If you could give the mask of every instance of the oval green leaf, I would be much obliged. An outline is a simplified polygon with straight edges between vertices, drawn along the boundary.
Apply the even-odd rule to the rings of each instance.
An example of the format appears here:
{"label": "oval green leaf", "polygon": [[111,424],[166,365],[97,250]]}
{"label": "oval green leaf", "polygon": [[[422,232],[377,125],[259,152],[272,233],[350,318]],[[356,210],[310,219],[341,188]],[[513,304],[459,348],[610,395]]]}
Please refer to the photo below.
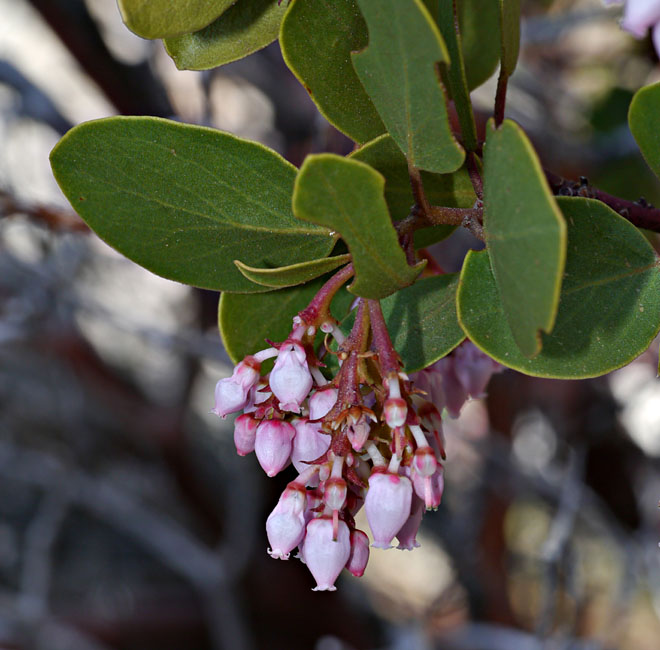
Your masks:
{"label": "oval green leaf", "polygon": [[[292,328],[292,318],[306,307],[321,287],[328,277],[324,277],[303,285],[260,294],[237,294],[223,293],[219,301],[218,316],[219,329],[228,354],[236,364],[247,355],[268,347],[267,339],[277,342],[285,340]],[[355,297],[342,288],[335,297],[332,304],[332,312],[335,318],[342,319]]]}
{"label": "oval green leaf", "polygon": [[282,20],[286,10],[286,2],[279,3],[275,0],[239,0],[235,4],[213,22],[201,30],[175,37],[165,39],[165,48],[179,69],[202,70],[214,68],[239,59],[267,46],[277,38]]}
{"label": "oval green leaf", "polygon": [[374,106],[357,76],[351,61],[351,52],[365,47],[368,41],[366,24],[354,0],[297,0],[290,5],[281,27],[280,44],[285,62],[309,93],[311,97],[327,120],[355,141],[364,142],[385,132],[385,128]]}
{"label": "oval green leaf", "polygon": [[134,261],[158,275],[187,284],[215,290],[254,292],[267,290],[246,279],[233,264],[234,258],[254,267],[277,267],[326,256],[330,253],[336,239],[325,229],[301,223],[291,215],[291,199],[296,169],[273,151],[261,145],[216,130],[147,117],[114,117],[86,123],[72,129],[51,152],[51,163],[56,180],[76,211],[103,240]]}
{"label": "oval green leaf", "polygon": [[383,300],[381,304],[383,312],[394,347],[400,355],[406,372],[414,372],[430,365],[446,355],[464,339],[465,335],[459,324],[456,312],[456,293],[459,281],[458,273],[422,278],[414,284]]}
{"label": "oval green leaf", "polygon": [[256,268],[244,264],[236,259],[234,263],[242,274],[251,281],[262,286],[273,288],[283,288],[306,283],[350,261],[350,255],[344,254],[276,268]]}
{"label": "oval green leaf", "polygon": [[541,349],[540,331],[551,332],[555,320],[565,260],[566,232],[563,217],[549,188],[540,164],[532,147],[524,133],[513,121],[505,120],[499,129],[494,129],[492,120],[488,125],[486,145],[484,151],[484,232],[492,268],[499,292],[501,304],[516,342],[525,356],[532,357]]}
{"label": "oval green leaf", "polygon": [[118,0],[119,9],[123,20],[127,27],[136,34],[146,39],[154,39],[177,35],[198,30],[208,25],[232,5],[237,0]]}
{"label": "oval green leaf", "polygon": [[390,134],[412,164],[420,169],[438,173],[451,173],[462,165],[465,153],[454,137],[450,127],[444,90],[438,75],[437,65],[449,63],[449,57],[441,35],[428,12],[420,0],[357,0],[368,27],[370,43],[364,51],[352,55],[356,72]]}
{"label": "oval green leaf", "polygon": [[323,226],[339,233],[346,243],[351,254],[355,270],[355,279],[349,288],[354,294],[367,298],[380,299],[414,282],[426,263],[408,266],[405,255],[398,242],[397,234],[392,224],[384,196],[384,178],[369,166],[358,161],[331,154],[320,154],[306,157],[295,182],[293,201],[293,213],[299,219]]}
{"label": "oval green leaf", "polygon": [[640,89],[634,96],[629,109],[629,125],[633,135],[646,161],[655,174],[660,178],[660,82]]}
{"label": "oval green leaf", "polygon": [[542,351],[533,359],[526,358],[517,347],[504,313],[486,251],[469,253],[463,267],[458,294],[458,317],[465,332],[478,347],[504,365],[529,375],[565,379],[579,379],[603,375],[630,362],[647,348],[660,329],[660,271],[655,253],[641,233],[628,222],[602,203],[591,199],[561,198],[558,202],[565,216],[568,227],[568,249],[565,274],[556,322],[552,334],[543,336]]}

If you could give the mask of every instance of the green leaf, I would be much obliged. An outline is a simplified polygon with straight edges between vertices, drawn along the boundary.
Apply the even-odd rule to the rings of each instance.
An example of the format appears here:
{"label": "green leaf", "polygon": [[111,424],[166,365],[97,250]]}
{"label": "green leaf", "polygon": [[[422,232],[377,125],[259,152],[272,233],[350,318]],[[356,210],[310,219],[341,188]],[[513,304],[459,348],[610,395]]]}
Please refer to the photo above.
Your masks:
{"label": "green leaf", "polygon": [[[236,364],[247,355],[268,347],[267,339],[277,342],[285,340],[292,328],[292,318],[306,307],[327,279],[325,276],[304,285],[261,294],[238,294],[222,293],[219,304],[218,317],[220,332],[228,354]],[[335,297],[332,304],[332,313],[339,320],[345,316],[354,297],[342,288]]]}
{"label": "green leaf", "polygon": [[266,290],[247,280],[232,263],[235,258],[251,266],[275,267],[323,257],[330,253],[336,239],[324,229],[300,223],[291,215],[291,199],[296,169],[273,151],[261,145],[215,130],[149,117],[115,117],[86,123],[74,128],[60,141],[51,154],[51,164],[60,187],[79,214],[102,239],[138,264],[169,279],[209,289],[252,292]]}
{"label": "green leaf", "polygon": [[501,62],[502,68],[507,76],[511,76],[515,69],[519,53],[520,35],[520,0],[499,0],[500,10],[501,52]]}
{"label": "green leaf", "polygon": [[399,245],[396,232],[392,224],[383,193],[385,181],[380,174],[364,163],[330,154],[321,154],[306,157],[295,183],[293,199],[293,213],[300,219],[326,227],[339,233],[346,243],[352,256],[356,278],[349,288],[354,294],[367,298],[379,299],[413,283],[423,268],[424,262],[410,268]]}
{"label": "green leaf", "polygon": [[129,29],[143,38],[154,39],[172,36],[198,30],[209,24],[233,4],[237,0],[118,0],[119,8],[124,22]]}
{"label": "green leaf", "polygon": [[446,355],[464,339],[465,335],[458,322],[456,311],[456,295],[459,279],[458,274],[448,274],[420,279],[413,286],[406,288],[383,300],[381,304],[383,312],[394,347],[401,356],[406,372],[414,372],[426,367]]}
{"label": "green leaf", "polygon": [[525,356],[531,357],[538,353],[541,347],[540,330],[550,333],[555,319],[565,262],[566,236],[564,220],[547,184],[543,171],[532,147],[522,130],[513,121],[505,120],[499,129],[493,128],[493,121],[489,122],[484,157],[484,232],[488,250],[502,305],[515,340]]}
{"label": "green leaf", "polygon": [[469,89],[473,90],[482,84],[493,75],[500,60],[501,45],[499,3],[494,0],[458,0],[457,4],[466,78]]}
{"label": "green leaf", "polygon": [[251,281],[260,285],[272,288],[281,288],[293,286],[308,282],[350,261],[350,255],[346,254],[332,257],[323,258],[276,268],[256,268],[244,264],[236,259],[234,263],[242,274]]}
{"label": "green leaf", "polygon": [[165,40],[166,50],[173,59],[179,69],[203,70],[217,67],[244,57],[268,45],[277,38],[282,20],[286,10],[286,2],[278,4],[277,0],[238,0],[234,5],[213,22],[201,30]]}
{"label": "green leaf", "polygon": [[660,82],[641,89],[636,93],[630,105],[628,118],[631,131],[646,161],[655,174],[660,178]]}
{"label": "green leaf", "polygon": [[450,62],[447,51],[439,31],[420,0],[357,0],[369,28],[369,46],[361,52],[353,54],[353,63],[359,78],[373,102],[390,134],[412,164],[420,169],[440,173],[448,173],[457,170],[464,161],[464,151],[454,138],[449,123],[445,94],[438,76],[438,64]]}
{"label": "green leaf", "polygon": [[465,332],[478,347],[503,364],[529,375],[558,378],[577,379],[599,376],[625,365],[644,351],[660,330],[660,272],[655,252],[638,230],[604,204],[594,200],[573,197],[558,199],[568,226],[568,250],[564,280],[556,322],[551,335],[543,335],[543,350],[533,359],[525,358],[517,347],[503,311],[486,252],[470,252],[464,264],[458,295],[458,315]]}
{"label": "green leaf", "polygon": [[[386,134],[364,145],[350,154],[349,158],[366,163],[382,174],[385,179],[385,198],[391,215],[397,221],[407,217],[414,202],[406,158],[391,137]],[[421,175],[426,195],[432,205],[439,205],[449,207],[472,207],[476,199],[471,181],[465,167],[454,173],[442,175],[422,172]],[[454,226],[438,226],[427,230],[436,232],[437,242],[454,232]]]}
{"label": "green leaf", "polygon": [[385,132],[385,128],[374,106],[358,78],[351,61],[351,52],[365,47],[368,41],[366,24],[354,0],[297,0],[290,5],[281,27],[280,44],[285,61],[329,122],[357,142],[365,142]]}
{"label": "green leaf", "polygon": [[477,137],[475,121],[467,83],[467,79],[464,66],[461,37],[456,30],[456,19],[458,14],[454,15],[455,4],[451,2],[442,2],[438,5],[439,9],[437,23],[446,44],[451,62],[443,75],[452,96],[460,124],[463,144],[468,151],[474,151],[477,147]]}

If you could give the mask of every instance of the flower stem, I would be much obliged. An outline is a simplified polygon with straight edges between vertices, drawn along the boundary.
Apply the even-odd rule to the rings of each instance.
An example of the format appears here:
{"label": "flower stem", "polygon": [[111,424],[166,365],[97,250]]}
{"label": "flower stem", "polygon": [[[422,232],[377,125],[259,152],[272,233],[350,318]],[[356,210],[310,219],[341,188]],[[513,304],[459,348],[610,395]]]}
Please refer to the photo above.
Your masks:
{"label": "flower stem", "polygon": [[301,324],[319,326],[327,321],[333,321],[330,311],[330,304],[335,295],[339,290],[354,274],[354,268],[352,263],[349,263],[332,276],[321,288],[306,308],[298,314],[295,320],[297,324]]}
{"label": "flower stem", "polygon": [[400,359],[392,344],[391,340],[382,312],[379,300],[368,300],[369,310],[369,314],[371,321],[371,328],[373,336],[373,342],[378,355],[384,381],[389,377],[398,376],[400,368]]}

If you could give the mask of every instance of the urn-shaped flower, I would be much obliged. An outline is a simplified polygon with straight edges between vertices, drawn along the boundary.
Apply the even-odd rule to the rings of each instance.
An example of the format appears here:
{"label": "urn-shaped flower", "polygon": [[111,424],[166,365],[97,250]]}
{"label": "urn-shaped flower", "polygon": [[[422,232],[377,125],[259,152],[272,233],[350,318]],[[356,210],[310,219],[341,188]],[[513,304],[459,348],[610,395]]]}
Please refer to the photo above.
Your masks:
{"label": "urn-shaped flower", "polygon": [[412,486],[409,478],[386,472],[373,472],[369,478],[369,487],[365,501],[365,509],[374,540],[373,546],[380,548],[389,548],[392,540],[407,520],[410,514],[412,494]]}

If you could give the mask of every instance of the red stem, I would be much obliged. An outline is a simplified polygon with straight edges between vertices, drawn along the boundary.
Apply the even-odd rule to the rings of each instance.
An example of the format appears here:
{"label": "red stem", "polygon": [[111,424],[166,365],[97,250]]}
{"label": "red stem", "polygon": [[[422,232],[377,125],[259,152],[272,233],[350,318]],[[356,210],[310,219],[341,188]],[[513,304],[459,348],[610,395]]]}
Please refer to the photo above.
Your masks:
{"label": "red stem", "polygon": [[324,284],[309,304],[303,311],[299,312],[298,316],[302,322],[307,325],[320,325],[324,321],[332,319],[330,312],[330,304],[336,293],[354,274],[354,268],[352,262],[341,269]]}
{"label": "red stem", "polygon": [[383,377],[384,379],[390,376],[397,376],[400,368],[400,359],[392,344],[390,337],[382,312],[379,300],[368,300],[370,320],[373,337],[373,342],[378,355]]}
{"label": "red stem", "polygon": [[497,128],[503,123],[506,101],[506,97],[508,81],[508,76],[501,67],[499,76],[495,100],[494,114],[495,124]]}
{"label": "red stem", "polygon": [[637,227],[642,228],[656,232],[660,232],[660,210],[648,204],[642,199],[637,202],[630,201],[609,194],[589,185],[586,178],[579,182],[569,181],[554,173],[546,170],[546,177],[552,190],[555,195],[578,196],[599,200],[607,205],[620,215]]}

